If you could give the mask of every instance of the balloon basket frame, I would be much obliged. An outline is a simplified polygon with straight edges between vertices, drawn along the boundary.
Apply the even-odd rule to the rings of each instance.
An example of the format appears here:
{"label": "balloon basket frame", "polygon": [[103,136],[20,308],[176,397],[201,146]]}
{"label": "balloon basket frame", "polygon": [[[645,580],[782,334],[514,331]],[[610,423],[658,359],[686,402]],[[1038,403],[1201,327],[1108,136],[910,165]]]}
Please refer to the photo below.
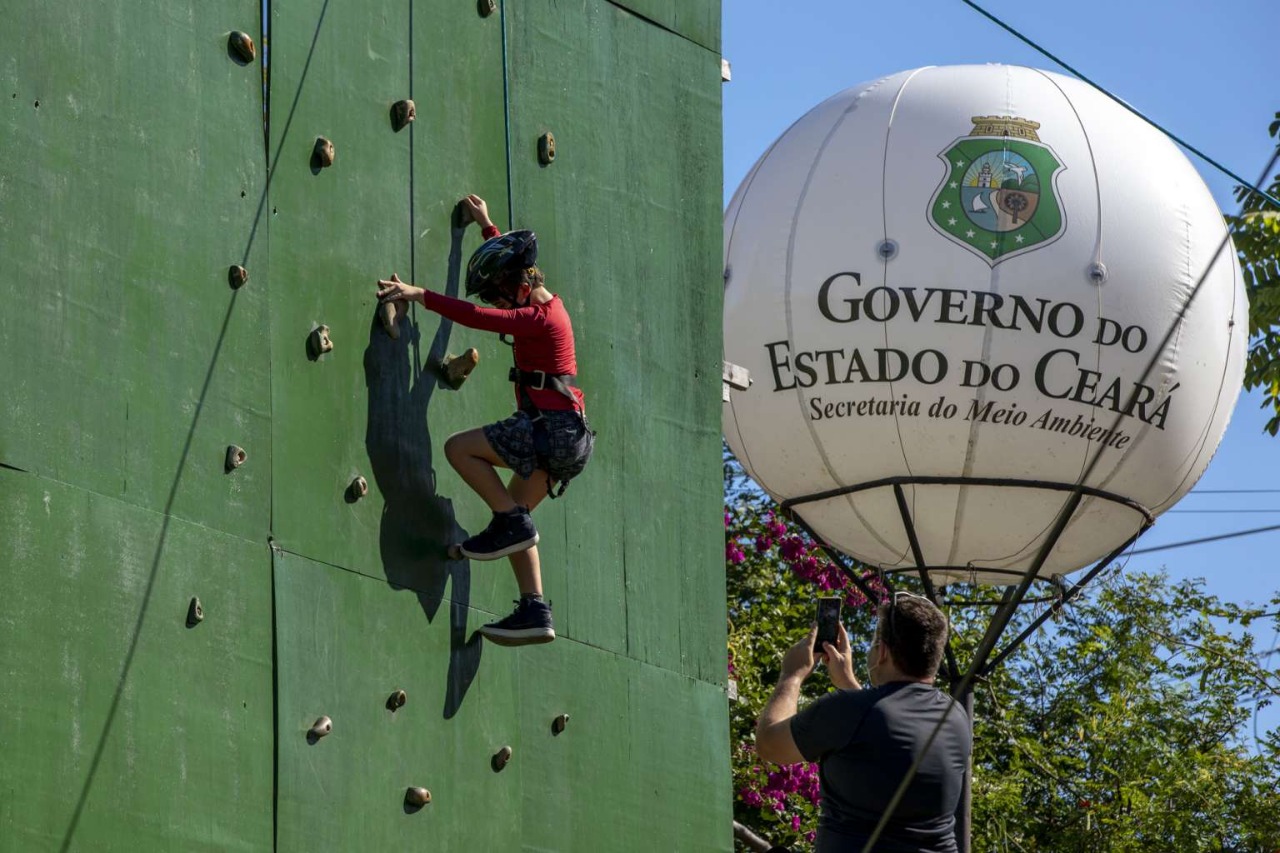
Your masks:
{"label": "balloon basket frame", "polygon": [[[807,524],[796,510],[797,506],[879,488],[892,488],[916,566],[886,570],[875,568],[891,597],[890,574],[917,572],[927,597],[941,606],[944,602],[930,572],[946,572],[948,576],[978,569],[974,567],[928,566],[925,561],[903,486],[946,485],[1034,489],[1061,492],[1067,496],[1049,532],[1025,571],[1008,570],[1017,581],[1005,587],[999,601],[965,602],[964,606],[996,606],[995,610],[964,674],[960,670],[949,635],[942,672],[957,703],[965,709],[972,734],[974,708],[973,681],[990,673],[1068,603],[1151,527],[1156,519],[1149,509],[1128,498],[1084,485],[1035,480],[933,476],[887,478],[790,499],[780,505],[781,510],[818,542],[833,562],[871,602],[880,598],[851,566],[847,557],[832,547]],[[1059,579],[1060,589],[1046,609],[997,652],[996,647],[1018,606],[1046,602],[1044,598],[1027,599],[1027,594],[1038,575],[1086,496],[1099,498],[1138,512],[1143,520],[1137,532],[1100,560],[1068,588]],[[957,815],[956,836],[960,853],[970,853],[972,767],[965,772]]]}
{"label": "balloon basket frame", "polygon": [[[868,567],[879,575],[892,596],[889,578],[892,574],[917,573],[927,597],[941,606],[944,602],[941,592],[946,586],[935,583],[933,573],[946,573],[949,578],[968,572],[1007,573],[1011,580],[998,600],[951,602],[963,606],[992,606],[996,608],[965,674],[961,673],[949,638],[943,672],[955,697],[969,693],[972,680],[988,675],[1039,628],[1079,594],[1083,588],[1133,544],[1156,521],[1152,511],[1130,498],[1081,484],[1027,479],[924,476],[906,476],[886,478],[788,499],[779,508],[808,533],[870,602],[878,598],[845,556],[832,547],[803,520],[797,507],[865,491],[892,488],[915,565],[890,569]],[[929,485],[1016,488],[1060,492],[1067,496],[1050,530],[1026,570],[998,569],[968,566],[930,566],[925,561],[904,487]],[[1085,497],[1102,499],[1138,513],[1143,521],[1136,532],[1090,568],[1081,578],[1069,586],[1058,576],[1043,578],[1039,574]],[[996,648],[1018,606],[1048,603],[1048,607],[997,653]],[[1055,594],[1028,598],[1028,593],[1036,580],[1054,585]]]}

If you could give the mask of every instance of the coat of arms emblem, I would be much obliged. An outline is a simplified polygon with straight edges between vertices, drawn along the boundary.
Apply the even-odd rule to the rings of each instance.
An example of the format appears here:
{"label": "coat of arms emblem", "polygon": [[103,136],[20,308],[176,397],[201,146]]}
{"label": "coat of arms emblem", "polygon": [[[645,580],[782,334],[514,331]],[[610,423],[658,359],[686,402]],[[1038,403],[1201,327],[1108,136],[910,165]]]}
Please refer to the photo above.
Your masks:
{"label": "coat of arms emblem", "polygon": [[1005,259],[1049,244],[1065,231],[1065,218],[1055,191],[1056,176],[1065,168],[1052,150],[1038,139],[1039,122],[1008,116],[973,116],[974,127],[970,135],[960,138],[938,156],[948,165],[947,175],[935,193],[931,207],[931,222],[943,235],[984,258],[991,267]]}

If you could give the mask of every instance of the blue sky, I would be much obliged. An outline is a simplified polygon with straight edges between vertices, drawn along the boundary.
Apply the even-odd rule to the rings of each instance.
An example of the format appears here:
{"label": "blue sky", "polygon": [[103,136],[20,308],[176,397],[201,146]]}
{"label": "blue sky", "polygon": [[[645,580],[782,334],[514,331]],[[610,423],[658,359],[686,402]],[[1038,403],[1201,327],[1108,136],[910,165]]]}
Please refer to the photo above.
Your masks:
{"label": "blue sky", "polygon": [[[1168,129],[1247,179],[1255,181],[1273,149],[1265,131],[1280,105],[1273,53],[1275,33],[1280,31],[1280,4],[1273,0],[1145,0],[1078,0],[1070,4],[976,0],[980,5]],[[725,203],[758,157],[794,120],[837,90],[893,72],[928,65],[997,62],[1063,70],[958,0],[901,0],[892,3],[723,0],[723,54],[732,64],[733,80],[724,87]],[[1242,394],[1221,448],[1198,487],[1147,533],[1138,549],[1280,522],[1280,441],[1260,432],[1267,418],[1257,394]],[[1280,531],[1130,558],[1129,569],[1167,568],[1174,577],[1205,577],[1209,591],[1231,601],[1265,603],[1280,590]],[[1192,155],[1191,159],[1224,210],[1234,210],[1233,180]],[[1220,489],[1276,489],[1276,493],[1213,494]],[[1266,725],[1280,724],[1280,714],[1266,714]],[[1258,640],[1271,641],[1268,629]]]}

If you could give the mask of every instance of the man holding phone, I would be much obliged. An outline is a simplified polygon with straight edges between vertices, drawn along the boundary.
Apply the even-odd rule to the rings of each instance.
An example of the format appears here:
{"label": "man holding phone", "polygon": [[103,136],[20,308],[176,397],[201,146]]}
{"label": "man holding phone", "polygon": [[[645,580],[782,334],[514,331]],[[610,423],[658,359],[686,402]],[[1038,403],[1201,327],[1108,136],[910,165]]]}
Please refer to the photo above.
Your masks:
{"label": "man holding phone", "polygon": [[[900,591],[878,610],[877,626],[867,657],[870,687],[864,689],[854,676],[848,634],[840,624],[835,643],[825,642],[815,656],[818,626],[784,654],[778,686],[758,719],[756,729],[757,753],[766,760],[784,764],[806,760],[819,762],[822,809],[816,844],[817,853],[859,853],[871,838],[904,778],[918,763],[902,797],[874,844],[875,853],[956,853],[955,815],[972,746],[969,721],[962,707],[932,685],[945,650],[948,628],[946,616],[927,598]],[[797,713],[800,685],[823,659],[838,690],[821,697]]]}

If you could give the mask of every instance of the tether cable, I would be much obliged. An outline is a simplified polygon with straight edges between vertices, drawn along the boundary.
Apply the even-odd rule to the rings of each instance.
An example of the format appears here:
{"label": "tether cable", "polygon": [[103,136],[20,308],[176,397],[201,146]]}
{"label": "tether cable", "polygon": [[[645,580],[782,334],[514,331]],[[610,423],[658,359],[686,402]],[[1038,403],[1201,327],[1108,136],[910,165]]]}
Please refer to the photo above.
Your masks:
{"label": "tether cable", "polygon": [[1201,544],[1280,530],[1280,525],[1273,525],[1264,527],[1256,528],[1189,540],[1141,549],[1131,552],[1131,556],[1135,556]]}
{"label": "tether cable", "polygon": [[1203,494],[1273,494],[1280,493],[1280,489],[1196,489],[1188,493],[1188,496]]}
{"label": "tether cable", "polygon": [[[862,853],[872,853],[875,845],[906,792],[920,765],[957,702],[954,697],[965,695],[977,671],[985,665],[985,660],[975,659],[970,662],[969,671],[962,679],[958,688],[952,693],[952,702],[947,707],[920,753],[907,771],[867,842],[862,849]],[[1167,346],[1183,321],[1214,267],[1231,241],[1231,231],[1228,229],[1198,279],[1145,368],[1137,384],[1144,384]],[[1036,559],[1019,585],[1006,600],[1008,606],[1000,608],[993,617],[986,633],[998,637],[1033,579],[1032,573],[1038,569],[1041,561]],[[1079,505],[1083,493],[1083,485],[1097,468],[1105,445],[1095,451],[1092,459],[1078,480],[1072,493],[1058,513],[1055,528],[1064,528]],[[1136,401],[1137,391],[1135,386],[1126,406],[1119,411],[1110,428],[1114,431]],[[1279,145],[1268,161],[1258,182],[1262,183],[1280,158]],[[984,642],[974,657],[982,657]],[[961,0],[970,6],[970,0]],[[1055,536],[1048,541],[1057,541]]]}
{"label": "tether cable", "polygon": [[1280,201],[1260,188],[1270,171],[1269,167],[1256,183],[1250,183],[1208,155],[1157,123],[1152,119],[1029,38],[976,4],[973,0],[960,0],[965,4],[1077,78],[1093,87],[1128,111],[1154,127],[1180,145],[1237,182],[1245,189],[1265,199],[1275,207],[1280,208]]}
{"label": "tether cable", "polygon": [[1166,510],[1167,513],[1213,514],[1269,514],[1280,513],[1280,509],[1270,508],[1261,509],[1253,508],[1245,508],[1243,509],[1174,509]]}

